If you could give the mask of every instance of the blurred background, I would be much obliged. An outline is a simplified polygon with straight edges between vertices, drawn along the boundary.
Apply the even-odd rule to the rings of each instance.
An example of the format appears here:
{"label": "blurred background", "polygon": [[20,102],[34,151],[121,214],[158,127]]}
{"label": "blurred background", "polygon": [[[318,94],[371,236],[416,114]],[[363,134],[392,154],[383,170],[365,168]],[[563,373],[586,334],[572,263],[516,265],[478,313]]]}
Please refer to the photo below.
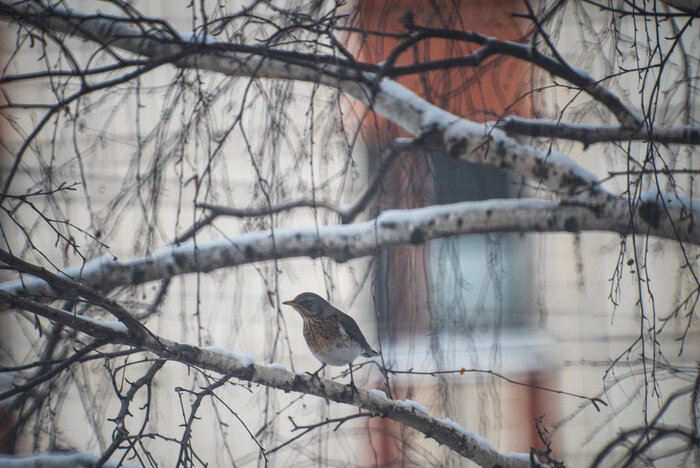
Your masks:
{"label": "blurred background", "polygon": [[[621,434],[647,425],[661,409],[667,426],[692,426],[695,412],[690,398],[668,399],[695,382],[700,351],[694,305],[698,286],[686,263],[697,268],[697,247],[640,236],[623,238],[612,233],[487,233],[428,241],[341,263],[319,257],[268,261],[115,290],[111,294],[155,332],[169,339],[252,354],[257,364],[278,363],[295,372],[314,371],[319,365],[305,346],[300,316],[280,303],[304,291],[316,292],[356,319],[372,347],[381,349],[394,398],[415,400],[439,418],[447,417],[483,437],[502,452],[525,452],[551,444],[553,456],[571,466],[587,465]],[[339,205],[353,201],[381,167],[387,146],[405,132],[335,90],[309,83],[233,77],[165,65],[132,80],[80,98],[52,116],[28,146],[7,193],[29,193],[64,186],[52,196],[2,204],[3,247],[33,263],[60,270],[103,256],[124,260],[145,256],[170,245],[209,213],[201,203],[237,208],[266,207],[301,198],[331,201]],[[471,466],[465,460],[413,430],[383,418],[349,420],[339,427],[325,424],[290,442],[304,426],[357,411],[313,396],[289,394],[232,380],[200,408],[191,445],[212,467],[265,465],[258,443],[266,448],[272,466]],[[272,4],[233,2],[129,2],[147,18],[161,18],[182,33],[206,30],[218,41],[271,44],[312,53],[326,50],[308,31],[274,35],[296,19],[334,13],[343,45],[361,62],[381,63],[401,41],[407,22],[438,28],[471,31],[509,41],[532,43],[533,24],[524,1],[370,1],[334,6],[327,2]],[[700,54],[697,24],[686,26],[675,56],[665,39],[677,37],[683,18],[657,21],[653,36],[635,16],[616,14],[588,2],[537,2],[535,7],[559,53],[572,65],[598,77],[632,109],[652,107],[656,125],[697,124],[697,58]],[[113,388],[140,377],[149,364],[145,355],[95,360],[72,368],[13,406],[0,432],[2,450],[15,453],[74,450],[102,453],[111,441],[118,404]],[[524,61],[498,55],[477,66],[410,74],[396,80],[433,104],[475,122],[493,122],[509,115],[592,124],[612,124],[609,112],[584,94]],[[556,196],[537,184],[491,168],[416,150],[397,157],[372,204],[358,219],[372,219],[382,211],[474,200]],[[153,382],[147,427],[155,436],[143,443],[144,460],[164,467],[176,464],[182,429],[195,393],[213,378],[175,362],[167,362]],[[5,370],[0,386],[26,381],[31,371],[16,366],[68,356],[81,337],[24,313],[0,312],[0,364]],[[630,156],[653,153],[673,167],[692,168],[698,148],[630,142],[584,146],[562,140],[521,138],[521,142],[562,151],[604,180],[607,189],[624,195],[630,190]],[[2,38],[5,76],[111,63],[110,53],[87,41],[66,37],[52,43],[6,22]],[[3,82],[5,105],[2,122],[2,168],[7,175],[16,153],[47,111],[41,107],[23,108],[17,103],[51,103],[80,89],[79,78],[56,76]],[[302,208],[259,217],[219,217],[187,242],[200,242],[269,229],[340,223],[337,214],[321,208]],[[398,56],[397,66],[470,54],[479,47],[467,42],[431,38]],[[694,458],[671,439],[658,446],[659,466],[693,466]],[[385,389],[385,380],[377,366],[367,363],[354,375],[359,387]],[[698,185],[691,172],[658,184],[691,196]],[[83,13],[95,13],[94,1],[73,1],[65,4]],[[99,2],[101,14],[125,14],[117,2]],[[75,312],[105,319],[95,307],[77,303]],[[347,382],[344,368],[326,368],[322,375]],[[647,66],[668,51],[665,73]],[[136,433],[146,417],[141,410],[128,420]],[[268,23],[243,14],[251,5]],[[578,395],[605,401],[598,408]],[[18,276],[2,270],[6,281]]]}

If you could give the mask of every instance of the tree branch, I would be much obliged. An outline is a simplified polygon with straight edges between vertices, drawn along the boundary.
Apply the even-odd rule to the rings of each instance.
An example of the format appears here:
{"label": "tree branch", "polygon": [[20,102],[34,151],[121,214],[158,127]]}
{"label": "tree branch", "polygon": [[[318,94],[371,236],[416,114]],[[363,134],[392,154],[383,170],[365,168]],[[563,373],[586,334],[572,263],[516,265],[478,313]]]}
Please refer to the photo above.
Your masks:
{"label": "tree branch", "polygon": [[[109,291],[120,286],[134,285],[194,272],[209,272],[217,269],[282,258],[305,257],[329,257],[341,262],[351,259],[375,254],[400,245],[420,244],[432,239],[475,233],[494,232],[565,232],[606,231],[623,235],[639,233],[700,244],[700,231],[691,220],[700,218],[700,202],[676,199],[670,195],[658,202],[651,196],[644,198],[632,222],[625,199],[602,201],[583,197],[563,202],[546,201],[534,199],[514,199],[456,203],[411,210],[387,210],[371,221],[347,225],[333,225],[299,228],[274,229],[274,242],[270,230],[249,233],[207,242],[188,243],[160,248],[150,257],[118,262],[112,257],[102,257],[89,262],[82,267],[65,269],[64,274],[100,291]],[[0,284],[0,290],[15,294],[50,297],[56,292],[45,280],[27,278]]]}
{"label": "tree branch", "polygon": [[[405,25],[412,30],[417,31],[429,37],[466,41],[482,45],[482,48],[467,56],[454,59],[444,59],[443,62],[464,60],[471,66],[479,65],[487,57],[499,54],[510,56],[533,64],[554,75],[565,79],[579,88],[604,105],[613,113],[623,126],[635,127],[641,124],[642,119],[623,104],[619,97],[604,87],[585,71],[571,66],[562,59],[558,59],[545,55],[535,47],[523,44],[498,40],[475,32],[426,27],[413,24]],[[556,49],[550,44],[552,49],[556,54]]]}
{"label": "tree branch", "polygon": [[115,301],[104,297],[95,290],[76,281],[72,278],[58,275],[50,272],[43,268],[34,265],[10,254],[0,248],[0,262],[4,263],[15,268],[19,272],[23,272],[44,280],[52,291],[49,295],[54,296],[59,293],[64,297],[74,298],[79,296],[101,307],[117,318],[129,331],[132,335],[140,341],[153,338],[151,332],[130,314],[125,308]]}
{"label": "tree branch", "polygon": [[117,322],[100,322],[47,306],[31,300],[0,291],[0,298],[18,307],[97,338],[106,340],[116,344],[126,344],[167,359],[173,360],[235,378],[288,392],[293,391],[321,397],[340,403],[348,404],[386,417],[411,427],[442,444],[446,445],[459,454],[484,467],[530,467],[529,456],[525,454],[501,454],[483,438],[461,427],[449,419],[438,419],[420,410],[413,405],[387,398],[381,391],[375,390],[354,389],[348,385],[306,374],[295,374],[275,366],[256,365],[245,356],[218,348],[202,348],[157,337],[157,346],[152,342],[136,343],[131,340],[126,330],[118,331]]}
{"label": "tree branch", "polygon": [[594,143],[625,141],[652,141],[664,144],[683,144],[700,145],[700,127],[692,126],[666,127],[654,127],[651,134],[647,128],[630,128],[617,125],[613,126],[603,125],[592,125],[544,120],[533,120],[525,119],[515,116],[510,116],[502,120],[491,124],[495,127],[502,130],[511,135],[523,135],[535,137],[545,137],[578,141],[587,146]]}
{"label": "tree branch", "polygon": [[268,207],[252,208],[234,208],[206,203],[197,203],[196,207],[208,210],[213,216],[227,216],[240,218],[257,217],[267,216],[291,210],[295,208],[307,207],[308,208],[323,208],[338,214],[339,208],[335,204],[321,200],[315,200],[301,199],[282,203]]}
{"label": "tree branch", "polygon": [[384,78],[377,84],[375,74],[360,71],[337,61],[329,62],[310,54],[295,53],[298,58],[275,56],[269,49],[251,48],[249,53],[224,50],[226,45],[208,41],[192,42],[161,31],[150,33],[130,24],[132,19],[80,14],[58,7],[48,9],[30,1],[17,4],[8,0],[0,0],[0,15],[97,42],[111,48],[117,47],[155,60],[184,55],[171,63],[178,67],[200,69],[229,75],[313,82],[336,88],[355,98],[415,136],[429,140],[436,147],[452,157],[499,168],[518,175],[531,177],[557,193],[570,194],[587,189],[603,194],[597,178],[562,153],[542,151],[516,142],[492,127],[467,121],[427,102],[399,84]]}
{"label": "tree branch", "polygon": [[[0,455],[0,466],[4,467],[21,468],[64,468],[68,467],[81,468],[93,468],[98,460],[97,456],[88,453],[76,452],[56,452],[54,453],[38,453],[27,455]],[[113,468],[122,467],[127,468],[134,465],[125,465],[114,462],[108,462],[102,465],[104,468]]]}

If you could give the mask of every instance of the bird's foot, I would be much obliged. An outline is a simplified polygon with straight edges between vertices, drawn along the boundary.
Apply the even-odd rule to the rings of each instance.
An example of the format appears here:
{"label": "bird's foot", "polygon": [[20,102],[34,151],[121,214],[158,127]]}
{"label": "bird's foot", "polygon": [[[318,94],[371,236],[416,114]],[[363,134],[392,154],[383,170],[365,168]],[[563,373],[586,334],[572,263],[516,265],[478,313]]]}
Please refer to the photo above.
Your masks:
{"label": "bird's foot", "polygon": [[307,374],[313,379],[311,380],[316,379],[320,382],[320,378],[319,373],[325,368],[326,364],[323,364],[320,368],[315,371],[316,372],[311,373],[307,371],[306,374]]}
{"label": "bird's foot", "polygon": [[350,363],[349,367],[350,375],[350,386],[352,394],[358,394],[359,396],[359,392],[357,387],[354,382],[354,379],[352,370],[352,366]]}

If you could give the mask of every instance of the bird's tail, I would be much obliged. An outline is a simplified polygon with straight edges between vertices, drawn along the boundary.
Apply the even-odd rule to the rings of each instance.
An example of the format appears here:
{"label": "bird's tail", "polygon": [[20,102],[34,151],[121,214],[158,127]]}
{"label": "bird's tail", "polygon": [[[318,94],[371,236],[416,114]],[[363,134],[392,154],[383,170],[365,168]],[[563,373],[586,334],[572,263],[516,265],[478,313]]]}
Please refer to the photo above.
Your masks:
{"label": "bird's tail", "polygon": [[368,347],[363,353],[362,356],[367,357],[379,356],[380,354],[380,353]]}

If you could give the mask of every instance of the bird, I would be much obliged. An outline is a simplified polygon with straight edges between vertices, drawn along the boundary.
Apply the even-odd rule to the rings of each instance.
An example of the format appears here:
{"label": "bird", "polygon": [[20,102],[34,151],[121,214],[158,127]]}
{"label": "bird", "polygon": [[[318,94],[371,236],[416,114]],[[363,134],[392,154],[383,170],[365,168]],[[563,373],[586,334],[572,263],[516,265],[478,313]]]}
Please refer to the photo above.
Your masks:
{"label": "bird", "polygon": [[356,389],[352,372],[352,363],[358,356],[371,357],[377,356],[381,354],[371,348],[354,319],[336,308],[317,294],[309,292],[305,292],[298,295],[293,299],[282,303],[293,307],[301,316],[303,320],[303,334],[306,342],[312,354],[323,364],[312,376],[316,376],[326,365],[339,366],[348,365],[350,370],[351,388]]}

